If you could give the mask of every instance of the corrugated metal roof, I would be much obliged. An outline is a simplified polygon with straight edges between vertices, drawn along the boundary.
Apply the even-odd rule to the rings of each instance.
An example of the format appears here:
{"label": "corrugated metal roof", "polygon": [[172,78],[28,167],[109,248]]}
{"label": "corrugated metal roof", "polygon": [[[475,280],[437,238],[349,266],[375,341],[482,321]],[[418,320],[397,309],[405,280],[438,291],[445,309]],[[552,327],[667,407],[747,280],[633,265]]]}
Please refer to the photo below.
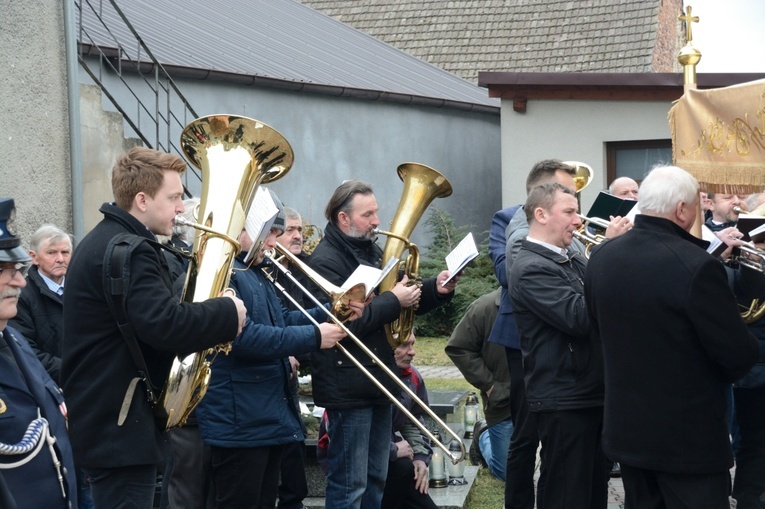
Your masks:
{"label": "corrugated metal roof", "polygon": [[[372,96],[390,94],[432,99],[442,102],[498,108],[499,100],[488,98],[486,90],[459,77],[421,60],[293,0],[227,0],[223,2],[204,0],[122,0],[118,5],[159,62],[167,66],[272,79],[290,83],[373,92]],[[118,40],[128,40],[128,31],[111,5],[104,0],[97,15],[87,5],[83,6],[83,24],[93,40],[83,39],[81,43],[113,47],[113,38],[96,18],[101,15]]]}
{"label": "corrugated metal roof", "polygon": [[466,0],[458,1],[424,0],[299,0],[305,4],[448,71],[475,82],[479,71],[508,72],[672,72],[681,43],[678,17],[682,8],[682,0]]}

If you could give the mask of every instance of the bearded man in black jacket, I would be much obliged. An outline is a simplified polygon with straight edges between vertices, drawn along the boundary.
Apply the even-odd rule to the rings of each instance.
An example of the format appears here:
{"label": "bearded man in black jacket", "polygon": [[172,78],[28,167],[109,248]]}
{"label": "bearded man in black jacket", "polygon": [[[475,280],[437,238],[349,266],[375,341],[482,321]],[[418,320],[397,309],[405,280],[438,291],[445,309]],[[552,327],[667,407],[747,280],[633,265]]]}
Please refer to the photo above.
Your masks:
{"label": "bearded man in black jacket", "polygon": [[[337,347],[312,354],[312,384],[315,403],[327,409],[329,420],[328,474],[325,506],[341,508],[380,508],[387,473],[392,416],[390,401]],[[383,251],[377,246],[375,230],[379,227],[377,202],[370,185],[352,180],[344,183],[336,189],[324,212],[329,222],[325,229],[325,235],[312,254],[310,266],[334,285],[341,286],[360,264],[380,268]],[[437,277],[424,280],[421,289],[418,285],[407,286],[407,276],[389,291],[376,295],[364,309],[362,317],[349,324],[350,329],[391,371],[396,369],[393,353],[383,326],[397,319],[402,308],[410,307],[419,302],[418,313],[423,313],[452,299],[458,276],[442,287],[450,273],[443,271]],[[347,338],[342,345],[378,380],[382,381],[392,393],[398,394],[401,389],[356,345]]]}
{"label": "bearded man in black jacket", "polygon": [[142,376],[110,306],[112,295],[106,295],[103,270],[107,249],[115,236],[125,233],[146,239],[135,247],[128,261],[130,277],[124,292],[126,318],[135,332],[135,339],[148,370],[148,379],[159,385],[168,377],[174,354],[187,355],[235,338],[242,329],[247,314],[242,301],[232,295],[192,303],[180,302],[173,292],[167,263],[154,234],[171,235],[175,216],[183,212],[181,175],[187,167],[181,157],[138,147],[121,156],[113,168],[112,185],[116,203],[106,203],[100,208],[105,217],[82,241],[74,252],[67,276],[67,289],[64,295],[64,343],[61,374],[64,390],[68,396],[69,430],[76,461],[89,476],[95,508],[152,508],[157,464],[164,459],[163,442],[164,422],[158,422],[141,381],[136,388],[135,379]]}

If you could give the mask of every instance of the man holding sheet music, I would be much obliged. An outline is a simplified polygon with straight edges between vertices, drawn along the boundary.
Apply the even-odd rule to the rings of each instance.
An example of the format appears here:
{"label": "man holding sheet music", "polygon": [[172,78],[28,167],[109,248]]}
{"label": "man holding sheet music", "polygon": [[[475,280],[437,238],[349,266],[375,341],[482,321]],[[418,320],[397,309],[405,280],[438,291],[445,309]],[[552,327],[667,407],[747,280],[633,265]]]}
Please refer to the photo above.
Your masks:
{"label": "man holding sheet music", "polygon": [[[326,322],[326,313],[318,307],[307,311],[289,311],[284,308],[263,271],[266,250],[275,248],[276,237],[286,229],[283,208],[276,195],[261,187],[248,216],[245,229],[240,236],[242,251],[236,262],[230,286],[244,303],[248,313],[248,319],[240,335],[234,340],[229,354],[215,356],[208,391],[197,409],[197,418],[203,441],[211,448],[211,465],[216,493],[216,507],[275,507],[282,454],[287,444],[298,443],[304,440],[302,420],[289,388],[290,364],[287,357],[333,347],[346,335],[338,325]],[[257,215],[272,204],[278,213]],[[352,319],[360,315],[361,305],[354,309]],[[265,239],[259,243],[253,239]]]}
{"label": "man holding sheet music", "polygon": [[[736,463],[736,473],[732,494],[741,508],[762,508],[765,494],[765,477],[762,472],[765,467],[765,402],[765,320],[760,319],[748,322],[748,330],[757,340],[760,347],[760,355],[757,363],[747,375],[734,382],[732,392],[734,413],[736,425],[732,428],[734,456]],[[720,238],[712,240],[721,245],[717,250],[726,259],[731,252],[730,246],[740,245],[742,240],[731,240],[741,238],[749,240],[761,249],[764,233],[762,212],[756,210],[762,203],[765,195],[756,192],[745,199],[739,196],[718,194],[712,196],[712,218],[707,221],[704,229],[724,226],[723,222],[734,214],[732,208],[738,203],[751,213],[737,215],[737,223],[714,233]],[[762,273],[744,267],[736,270],[726,265],[729,284],[733,281],[733,290],[742,305],[747,308],[754,298],[762,299],[765,292],[761,289],[757,290],[757,282],[762,280]],[[706,233],[705,239],[712,234]]]}
{"label": "man holding sheet music", "polygon": [[[326,507],[361,508],[380,507],[387,472],[391,423],[391,403],[365,374],[360,370],[338,349],[334,348],[312,354],[314,403],[327,409],[329,418],[328,474],[326,496]],[[312,254],[310,266],[335,286],[342,286],[359,265],[380,268],[383,250],[375,243],[379,224],[377,203],[371,187],[361,181],[346,181],[336,189],[325,210],[328,221],[323,238]],[[451,299],[458,277],[443,285],[450,273],[443,271],[437,277],[424,280],[422,286],[408,286],[406,277],[390,290],[374,296],[364,310],[362,317],[349,325],[352,332],[391,370],[396,370],[393,353],[383,326],[397,319],[402,309],[419,303],[418,314],[446,303]],[[352,341],[346,340],[343,345],[373,376],[395,394],[399,392],[398,386]]]}

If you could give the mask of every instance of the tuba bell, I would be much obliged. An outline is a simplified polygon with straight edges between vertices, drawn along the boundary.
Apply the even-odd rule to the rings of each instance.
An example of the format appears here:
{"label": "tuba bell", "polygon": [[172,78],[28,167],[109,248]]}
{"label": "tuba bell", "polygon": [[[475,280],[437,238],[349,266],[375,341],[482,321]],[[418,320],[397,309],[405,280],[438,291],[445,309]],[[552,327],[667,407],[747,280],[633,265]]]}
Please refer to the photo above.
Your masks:
{"label": "tuba bell", "polygon": [[[237,240],[243,228],[248,211],[259,185],[277,180],[288,172],[293,162],[293,152],[288,142],[278,131],[259,121],[244,117],[228,115],[213,115],[195,120],[186,126],[181,135],[181,147],[188,160],[202,172],[202,188],[196,224],[187,224],[197,229],[192,258],[189,265],[182,300],[186,302],[200,302],[218,296],[228,287],[235,258],[241,249]],[[210,364],[217,353],[230,351],[231,341],[181,358],[176,356],[156,408],[157,413],[166,420],[166,429],[182,426],[206,392],[210,376]]]}
{"label": "tuba bell", "polygon": [[[400,201],[389,231],[377,229],[377,233],[388,236],[383,252],[382,263],[383,267],[391,258],[399,259],[406,248],[409,253],[405,262],[404,270],[411,284],[421,284],[421,278],[419,274],[419,248],[408,240],[425,210],[435,198],[446,197],[452,194],[452,185],[439,171],[424,165],[415,163],[402,163],[397,170],[399,177],[405,184]],[[412,332],[415,307],[402,309],[398,319],[385,326],[387,338],[391,346],[395,348],[405,341]],[[381,292],[392,289],[398,281],[398,271],[393,270],[383,279],[379,286]]]}

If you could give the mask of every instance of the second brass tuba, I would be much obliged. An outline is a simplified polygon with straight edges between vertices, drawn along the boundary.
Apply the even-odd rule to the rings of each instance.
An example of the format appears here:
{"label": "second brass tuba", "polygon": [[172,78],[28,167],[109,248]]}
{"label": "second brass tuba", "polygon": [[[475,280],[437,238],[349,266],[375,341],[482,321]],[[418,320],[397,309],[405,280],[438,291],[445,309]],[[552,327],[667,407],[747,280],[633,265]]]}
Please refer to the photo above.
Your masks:
{"label": "second brass tuba", "polygon": [[[249,208],[259,185],[277,180],[288,172],[293,162],[293,151],[286,139],[277,131],[264,123],[250,118],[228,115],[213,115],[195,120],[186,126],[181,135],[181,146],[188,160],[202,172],[202,190],[198,208],[196,230],[193,255],[187,273],[182,300],[189,302],[200,302],[218,296],[228,287],[235,258],[241,249],[237,240],[242,231]],[[183,357],[175,357],[167,382],[159,398],[157,412],[166,418],[166,429],[182,426],[206,392],[210,375],[210,356],[222,351],[228,354],[231,342]]]}
{"label": "second brass tuba", "polygon": [[[435,198],[446,197],[452,194],[452,186],[445,176],[434,169],[424,165],[415,163],[404,163],[398,166],[397,172],[404,185],[400,201],[389,231],[377,230],[377,232],[388,237],[383,252],[382,263],[383,267],[391,258],[399,259],[406,248],[409,253],[405,262],[405,273],[412,284],[421,284],[421,278],[419,274],[419,248],[408,240],[425,210]],[[413,327],[414,314],[417,308],[403,308],[398,319],[385,326],[387,338],[391,346],[395,348],[408,339]],[[380,293],[392,289],[398,279],[398,271],[392,270],[379,285]]]}

